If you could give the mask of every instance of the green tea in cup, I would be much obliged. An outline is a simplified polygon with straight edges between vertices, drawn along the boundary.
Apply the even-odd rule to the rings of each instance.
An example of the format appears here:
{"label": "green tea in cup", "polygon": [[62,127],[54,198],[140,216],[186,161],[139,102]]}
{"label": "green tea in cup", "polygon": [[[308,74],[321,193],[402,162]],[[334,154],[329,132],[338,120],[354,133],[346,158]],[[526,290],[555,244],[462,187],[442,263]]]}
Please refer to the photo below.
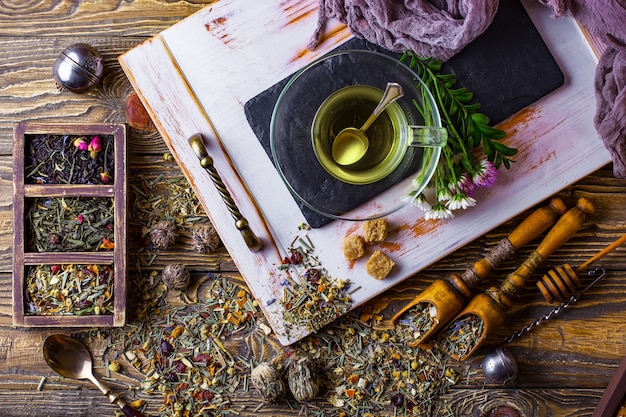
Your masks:
{"label": "green tea in cup", "polygon": [[363,147],[359,140],[347,141],[341,150],[342,159],[357,161],[346,165],[333,152],[333,145],[339,134],[346,129],[355,130],[368,119],[382,98],[384,92],[379,88],[367,85],[352,85],[340,89],[332,94],[324,101],[315,114],[311,130],[312,141],[315,154],[321,166],[336,179],[352,184],[368,184],[381,180],[396,170],[400,164],[410,162],[415,147],[445,145],[446,130],[442,128],[409,125],[404,110],[397,102],[390,103],[362,135],[366,136],[366,152],[362,154]]}
{"label": "green tea in cup", "polygon": [[313,148],[320,163],[331,175],[340,180],[350,183],[370,183],[385,177],[397,167],[403,158],[403,152],[398,152],[401,142],[401,126],[406,124],[406,117],[397,103],[391,103],[367,130],[366,134],[369,141],[369,145],[365,154],[359,161],[349,166],[344,166],[336,162],[332,154],[333,143],[339,132],[347,128],[361,126],[368,118],[382,97],[383,91],[375,87],[363,85],[344,87],[331,95],[319,108],[313,122],[312,129]]}

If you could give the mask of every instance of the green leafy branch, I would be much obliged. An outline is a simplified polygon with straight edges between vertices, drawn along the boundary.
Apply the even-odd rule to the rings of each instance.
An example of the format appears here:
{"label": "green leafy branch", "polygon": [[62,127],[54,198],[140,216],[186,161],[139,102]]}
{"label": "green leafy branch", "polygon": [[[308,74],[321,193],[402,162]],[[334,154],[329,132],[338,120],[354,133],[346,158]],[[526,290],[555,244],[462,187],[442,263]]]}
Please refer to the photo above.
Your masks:
{"label": "green leafy branch", "polygon": [[448,148],[452,153],[460,155],[463,166],[470,172],[474,171],[474,159],[471,155],[471,150],[482,145],[483,151],[489,160],[498,168],[503,165],[508,169],[514,160],[510,158],[517,154],[517,149],[506,146],[500,141],[506,137],[505,131],[489,126],[489,118],[484,114],[479,112],[480,103],[472,103],[473,93],[468,91],[465,87],[455,88],[457,81],[455,73],[441,73],[442,62],[431,58],[421,58],[411,52],[406,52],[401,58],[401,63],[410,60],[408,64],[420,77],[426,85],[437,102],[444,127],[448,130],[449,136]]}

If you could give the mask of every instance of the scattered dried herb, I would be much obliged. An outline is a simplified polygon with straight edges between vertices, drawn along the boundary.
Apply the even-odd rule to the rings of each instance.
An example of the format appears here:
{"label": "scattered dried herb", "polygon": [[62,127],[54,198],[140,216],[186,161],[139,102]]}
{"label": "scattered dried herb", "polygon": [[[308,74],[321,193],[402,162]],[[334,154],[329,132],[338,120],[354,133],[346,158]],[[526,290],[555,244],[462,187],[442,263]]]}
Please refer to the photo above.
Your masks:
{"label": "scattered dried herb", "polygon": [[310,332],[315,332],[344,314],[351,306],[351,294],[359,288],[351,290],[349,281],[331,277],[314,254],[315,246],[306,233],[305,233],[303,237],[297,236],[288,249],[289,255],[284,258],[278,269],[285,273],[285,278],[283,282],[283,295],[280,301],[284,309],[283,317],[285,322],[287,332],[301,333],[301,329],[306,329]]}
{"label": "scattered dried herb", "polygon": [[193,247],[190,236],[195,228],[204,225],[211,225],[208,218],[187,180],[182,176],[165,177],[164,175],[152,176],[145,176],[140,175],[132,177],[129,181],[129,188],[131,196],[129,210],[133,210],[133,215],[129,220],[129,226],[137,228],[139,233],[144,237],[143,247],[138,250],[146,254],[146,258],[140,259],[141,263],[146,266],[150,266],[159,254],[153,249],[158,249],[152,242],[150,235],[151,231],[157,223],[164,222],[174,225],[179,241]]}
{"label": "scattered dried herb", "polygon": [[[194,298],[195,304],[171,304],[157,271],[131,274],[128,292],[133,295],[135,318],[125,328],[111,329],[107,357],[124,358],[146,376],[139,387],[142,392],[162,396],[163,405],[149,415],[161,417],[212,416],[236,415],[248,407],[230,399],[240,392],[247,392],[252,388],[253,370],[263,363],[270,362],[285,381],[289,358],[304,354],[315,363],[315,380],[329,404],[304,402],[300,404],[302,415],[346,417],[350,415],[425,415],[454,416],[445,399],[446,392],[459,378],[459,373],[436,346],[426,349],[407,347],[409,335],[393,330],[386,332],[376,331],[358,319],[355,311],[334,319],[350,308],[350,295],[359,288],[349,289],[350,283],[331,278],[315,257],[315,247],[306,234],[308,227],[304,224],[299,226],[299,234],[288,249],[288,255],[278,268],[284,279],[283,285],[284,297],[276,301],[290,307],[284,317],[288,327],[297,328],[311,326],[316,332],[286,350],[277,343],[261,316],[260,307],[245,288],[227,278],[209,274]],[[169,180],[157,179],[135,178],[132,187],[136,193],[134,206],[138,215],[131,221],[146,230],[162,219],[173,220],[180,230],[208,222],[184,179]],[[292,394],[287,396],[280,404],[294,409]],[[267,353],[287,363],[284,368],[276,361],[268,361]],[[264,396],[254,412],[267,404]],[[190,286],[203,281],[195,278]],[[150,254],[152,260],[159,255]]]}
{"label": "scattered dried herb", "polygon": [[[248,390],[248,376],[252,367],[249,360],[228,348],[227,339],[256,331],[256,319],[260,313],[258,305],[246,290],[223,277],[210,276],[203,289],[204,297],[193,305],[172,305],[167,302],[157,283],[140,283],[144,302],[140,317],[135,323],[111,331],[108,354],[114,357],[123,357],[146,376],[141,383],[141,389],[147,394],[162,394],[164,404],[158,409],[159,416],[191,416],[232,414],[230,397],[238,388]],[[154,274],[148,278],[152,281]]]}
{"label": "scattered dried herb", "polygon": [[111,266],[94,264],[88,265],[60,264],[56,265],[47,265],[31,266],[26,268],[25,287],[25,315],[104,315],[113,313],[114,305],[114,273]]}
{"label": "scattered dried herb", "polygon": [[320,368],[326,372],[320,377],[329,402],[340,411],[337,415],[377,415],[391,407],[395,408],[397,415],[436,416],[454,416],[453,410],[442,398],[458,380],[461,370],[456,368],[460,364],[447,361],[445,354],[435,345],[426,348],[407,346],[412,337],[394,330],[384,331],[375,330],[356,318],[354,313],[350,313],[316,334],[308,337],[297,345],[297,349],[307,351],[311,357],[320,363]]}

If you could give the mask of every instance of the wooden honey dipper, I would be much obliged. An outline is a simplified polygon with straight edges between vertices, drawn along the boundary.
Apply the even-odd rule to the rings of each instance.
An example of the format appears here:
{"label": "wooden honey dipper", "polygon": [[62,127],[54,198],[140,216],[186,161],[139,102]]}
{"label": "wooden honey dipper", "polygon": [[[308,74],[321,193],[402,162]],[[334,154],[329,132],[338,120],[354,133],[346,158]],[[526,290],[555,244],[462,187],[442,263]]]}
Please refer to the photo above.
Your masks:
{"label": "wooden honey dipper", "polygon": [[453,358],[457,360],[465,360],[476,350],[487,337],[504,322],[506,312],[513,304],[519,290],[524,288],[526,281],[537,268],[546,259],[581,228],[588,214],[592,214],[595,210],[591,201],[585,198],[579,198],[576,206],[566,212],[549,232],[539,245],[522,264],[518,269],[508,275],[498,288],[492,287],[472,299],[465,308],[444,330],[440,335],[439,340],[441,348]]}
{"label": "wooden honey dipper", "polygon": [[424,304],[436,314],[431,327],[423,333],[416,337],[410,345],[415,346],[426,340],[460,311],[471,296],[471,291],[491,270],[510,257],[519,249],[539,236],[555,223],[557,218],[566,211],[566,206],[560,198],[552,198],[548,205],[538,208],[513,230],[510,235],[504,238],[482,259],[476,262],[460,276],[453,274],[446,280],[437,280],[408,303],[390,319],[381,321],[374,326],[377,330],[384,330],[394,328],[401,316],[416,305]]}
{"label": "wooden honey dipper", "polygon": [[575,270],[568,264],[557,267],[551,270],[546,274],[536,284],[544,298],[550,303],[557,302],[562,302],[573,294],[580,283],[578,274],[584,270],[590,265],[626,242],[626,235],[624,235],[589,259],[582,264]]}

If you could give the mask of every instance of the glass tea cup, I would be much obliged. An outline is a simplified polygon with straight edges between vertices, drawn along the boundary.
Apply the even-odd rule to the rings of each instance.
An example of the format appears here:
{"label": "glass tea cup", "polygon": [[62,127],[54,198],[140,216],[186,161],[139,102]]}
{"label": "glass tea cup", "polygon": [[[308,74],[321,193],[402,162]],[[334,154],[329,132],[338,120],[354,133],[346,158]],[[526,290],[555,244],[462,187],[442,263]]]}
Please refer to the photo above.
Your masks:
{"label": "glass tea cup", "polygon": [[[416,73],[396,58],[383,53],[366,50],[345,50],[329,54],[309,64],[290,79],[282,91],[275,106],[270,125],[270,146],[275,165],[292,194],[304,205],[328,217],[353,220],[360,220],[379,217],[394,212],[403,206],[401,199],[409,184],[421,192],[428,184],[434,172],[447,137],[447,131],[442,126],[438,110],[432,95]],[[389,105],[365,131],[369,143],[365,155],[356,162],[346,165],[339,164],[333,156],[333,143],[339,132],[347,128],[360,128],[370,116],[382,97],[385,88],[390,81],[402,86],[404,95]],[[358,194],[376,202],[363,210],[354,209],[364,201],[358,201]]]}
{"label": "glass tea cup", "polygon": [[[315,114],[311,132],[311,137],[315,154],[319,162],[326,171],[338,180],[353,184],[368,184],[381,180],[393,172],[402,162],[409,146],[418,147],[440,147],[445,145],[447,137],[447,129],[440,127],[409,124],[407,119],[416,120],[414,115],[405,111],[397,100],[387,105],[384,110],[367,129],[358,128],[367,120],[383,96],[384,91],[375,86],[358,84],[344,87],[334,92],[324,101]],[[349,155],[354,147],[358,156]],[[341,134],[345,140],[337,147]]]}

